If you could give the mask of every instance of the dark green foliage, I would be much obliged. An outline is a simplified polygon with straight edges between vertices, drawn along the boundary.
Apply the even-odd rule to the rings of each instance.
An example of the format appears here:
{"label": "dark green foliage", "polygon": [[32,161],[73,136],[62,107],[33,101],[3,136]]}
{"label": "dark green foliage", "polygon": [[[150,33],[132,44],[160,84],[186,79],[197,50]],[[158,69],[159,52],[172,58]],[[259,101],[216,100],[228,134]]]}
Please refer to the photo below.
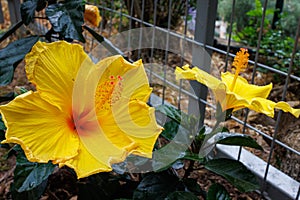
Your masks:
{"label": "dark green foliage", "polygon": [[43,193],[46,187],[47,180],[49,175],[51,175],[54,170],[55,166],[51,162],[47,163],[37,163],[29,162],[26,158],[23,151],[19,145],[14,147],[13,151],[15,151],[16,157],[16,167],[14,173],[14,181],[12,185],[11,190],[14,199],[39,199]]}
{"label": "dark green foliage", "polygon": [[84,22],[83,11],[84,13],[84,7],[85,3],[81,0],[66,0],[66,1],[53,4],[49,5],[46,9],[46,14],[51,24],[54,31],[60,35],[61,39],[64,39],[70,41],[74,40],[74,39],[82,42],[86,42],[82,34],[82,26]]}
{"label": "dark green foliage", "polygon": [[0,50],[0,86],[6,85],[10,83],[13,77],[13,75],[14,71],[18,64],[22,61],[25,56],[31,49],[34,44],[38,41],[39,37],[37,36],[29,36],[31,37],[23,38],[21,39],[11,43],[4,48],[5,49]]}
{"label": "dark green foliage", "polygon": [[30,24],[33,20],[35,15],[35,11],[40,11],[45,8],[47,4],[45,0],[28,0],[21,4],[21,9],[20,7],[22,20],[23,21],[25,25],[26,25]]}
{"label": "dark green foliage", "polygon": [[119,180],[117,176],[113,176],[109,173],[98,173],[100,174],[93,175],[87,178],[87,180],[83,182],[84,181],[79,181],[78,186],[79,190],[78,195],[78,199],[99,199],[108,200],[113,199],[113,198],[120,189],[120,185]]}
{"label": "dark green foliage", "polygon": [[183,191],[176,191],[168,195],[165,199],[166,200],[198,200],[198,197],[192,193]]}
{"label": "dark green foliage", "polygon": [[218,135],[216,139],[218,144],[232,145],[236,145],[249,147],[254,148],[259,150],[263,150],[263,148],[251,137],[249,135],[233,133],[223,132],[219,134]]}
{"label": "dark green foliage", "polygon": [[166,198],[168,195],[174,191],[183,189],[184,188],[183,184],[179,181],[178,177],[167,172],[163,172],[159,173],[151,173],[145,176],[140,183],[134,193],[133,198],[134,199],[139,199],[148,200],[157,199],[157,200]]}
{"label": "dark green foliage", "polygon": [[255,190],[259,188],[259,186],[256,178],[254,174],[249,170],[240,162],[239,161],[222,158],[220,159],[216,159],[208,161],[205,165],[205,168],[211,171],[224,177],[225,178],[232,184],[242,192],[254,191]]}
{"label": "dark green foliage", "polygon": [[229,194],[225,188],[221,185],[217,183],[216,183],[212,185],[211,185],[207,193],[207,200],[229,200],[231,199]]}

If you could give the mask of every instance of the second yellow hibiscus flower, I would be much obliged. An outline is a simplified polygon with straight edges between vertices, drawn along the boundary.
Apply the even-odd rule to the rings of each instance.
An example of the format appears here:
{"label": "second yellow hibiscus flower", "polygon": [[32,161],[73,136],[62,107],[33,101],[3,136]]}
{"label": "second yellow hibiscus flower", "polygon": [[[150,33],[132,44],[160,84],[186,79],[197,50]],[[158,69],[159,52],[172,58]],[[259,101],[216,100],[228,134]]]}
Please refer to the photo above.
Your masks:
{"label": "second yellow hibiscus flower", "polygon": [[186,65],[181,68],[177,67],[175,71],[176,79],[181,79],[196,80],[211,89],[214,94],[216,101],[220,103],[223,111],[230,109],[234,111],[244,108],[248,108],[257,112],[262,113],[270,117],[274,117],[274,109],[280,109],[285,112],[289,112],[295,116],[295,117],[299,117],[300,113],[300,109],[295,109],[291,107],[288,103],[281,101],[276,103],[272,101],[267,99],[269,95],[272,88],[272,84],[264,86],[259,86],[247,83],[247,80],[240,76],[238,76],[240,72],[244,70],[247,66],[248,60],[249,55],[246,49],[241,49],[237,54],[234,60],[233,65],[235,69],[235,74],[227,72],[221,74],[221,80],[216,78],[204,71],[196,67],[190,69],[188,65]]}

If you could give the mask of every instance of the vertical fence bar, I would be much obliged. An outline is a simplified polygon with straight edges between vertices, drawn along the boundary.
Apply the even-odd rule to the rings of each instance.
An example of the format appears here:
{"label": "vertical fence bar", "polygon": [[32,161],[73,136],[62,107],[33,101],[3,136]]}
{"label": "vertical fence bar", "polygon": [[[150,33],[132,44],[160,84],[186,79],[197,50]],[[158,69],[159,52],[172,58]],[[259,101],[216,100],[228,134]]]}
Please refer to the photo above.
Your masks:
{"label": "vertical fence bar", "polygon": [[120,18],[118,30],[120,34],[122,31],[122,24],[123,18],[122,20],[123,16],[123,9],[124,3],[125,2],[121,1],[120,14],[119,16]]}
{"label": "vertical fence bar", "polygon": [[[154,52],[155,36],[156,21],[157,9],[157,1],[159,0],[155,0],[154,3],[153,11],[154,9],[153,16],[153,29],[151,42],[151,46],[150,59],[149,59],[151,64],[150,64],[149,81],[150,84],[153,84],[153,79],[152,81],[153,75],[153,64],[154,58],[153,60]],[[150,105],[151,103],[151,96],[148,101],[149,101]]]}
{"label": "vertical fence bar", "polygon": [[112,32],[113,24],[113,18],[114,12],[113,11],[115,8],[114,1],[112,0],[110,4],[111,9],[110,14],[110,18],[108,26],[109,24],[109,31],[108,36],[111,36]]}
{"label": "vertical fence bar", "polygon": [[[185,2],[185,17],[184,26],[183,45],[181,51],[180,67],[181,66],[183,66],[184,60],[184,52],[185,46],[184,46],[186,41],[187,27],[188,10],[189,8],[189,1],[187,0]],[[182,87],[182,82],[183,82],[180,78],[179,83],[178,96],[178,100],[177,107],[180,111],[181,107],[181,103]]]}
{"label": "vertical fence bar", "polygon": [[20,9],[20,0],[8,0],[8,5],[10,16],[11,24],[14,24],[21,20]]}
{"label": "vertical fence bar", "polygon": [[141,17],[140,15],[141,19],[140,28],[141,28],[140,30],[139,39],[139,43],[138,54],[138,58],[141,58],[141,47],[142,41],[143,31],[142,26],[143,28],[144,16],[145,4],[145,0],[142,0],[142,6]]}
{"label": "vertical fence bar", "polygon": [[227,47],[225,61],[225,65],[224,72],[226,72],[228,67],[229,52],[230,52],[231,39],[232,35],[233,23],[235,12],[235,0],[232,0],[232,7],[230,19],[229,34],[227,43]]}
{"label": "vertical fence bar", "polygon": [[[131,32],[133,20],[131,19],[135,16],[133,16],[134,6],[134,0],[131,0],[130,9],[129,16],[130,14],[129,24],[129,28],[128,35],[127,40],[128,38],[127,48],[130,53],[131,49]],[[128,1],[129,3],[129,0]]]}
{"label": "vertical fence bar", "polygon": [[170,32],[171,24],[172,8],[172,0],[169,0],[168,11],[169,11],[168,16],[168,26],[167,28],[168,32],[166,36],[166,42],[165,55],[165,59],[163,67],[164,72],[163,81],[163,93],[162,91],[163,95],[162,103],[163,105],[165,100],[166,84],[166,76],[167,72],[168,58],[169,42]]}
{"label": "vertical fence bar", "polygon": [[[194,40],[201,43],[212,46],[213,44],[215,23],[217,10],[217,6],[218,0],[197,0],[196,16],[196,20]],[[192,64],[199,67],[208,72],[210,68],[211,61],[209,57],[208,59],[200,46],[193,45],[192,56]],[[199,115],[197,108],[199,107],[200,111],[200,117],[199,126],[202,127],[204,123],[205,104],[190,97],[189,102],[188,113],[197,116]],[[190,81],[192,88],[199,99],[206,100],[207,96],[207,87],[201,84],[196,81]],[[212,50],[206,50],[211,57],[212,53]]]}
{"label": "vertical fence bar", "polygon": [[300,194],[300,186],[299,186],[297,194],[295,200],[299,200]]}
{"label": "vertical fence bar", "polygon": [[[159,0],[155,0],[154,3],[154,7],[153,11],[154,9],[153,16],[153,28],[151,44],[152,49],[151,47],[150,58],[150,63],[151,63],[150,67],[149,80],[150,84],[152,83],[153,69],[153,64],[154,58],[153,60],[154,52],[155,36],[156,21],[157,17],[156,14],[157,16],[157,1]],[[149,103],[151,104],[151,96],[149,99]]]}
{"label": "vertical fence bar", "polygon": [[4,17],[2,9],[2,4],[0,0],[0,23],[4,23]]}

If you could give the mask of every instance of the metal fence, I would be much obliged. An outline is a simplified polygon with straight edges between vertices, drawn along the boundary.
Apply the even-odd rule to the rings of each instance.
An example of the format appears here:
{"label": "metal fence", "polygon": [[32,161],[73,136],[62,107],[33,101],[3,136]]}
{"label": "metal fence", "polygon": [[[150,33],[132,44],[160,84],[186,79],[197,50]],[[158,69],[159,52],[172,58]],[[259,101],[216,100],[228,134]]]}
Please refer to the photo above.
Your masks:
{"label": "metal fence", "polygon": [[[173,74],[175,66],[180,66],[187,64],[197,66],[216,75],[221,71],[229,70],[235,53],[238,48],[244,46],[232,43],[233,25],[236,20],[235,11],[236,0],[232,0],[232,11],[226,39],[222,41],[215,37],[218,0],[176,1],[142,0],[106,1],[89,1],[99,7],[102,19],[98,32],[107,38],[112,44],[118,48],[128,57],[133,60],[141,58],[145,64],[150,83],[154,90],[149,102],[155,105],[160,104],[171,104],[191,114],[195,113],[195,108],[200,108],[202,119],[202,124],[209,126],[214,122],[213,116],[215,108],[213,98],[207,88],[195,82],[191,82],[193,91],[187,81],[176,81]],[[239,159],[255,172],[260,180],[261,188],[259,192],[272,199],[299,199],[300,193],[300,152],[293,144],[287,143],[284,139],[290,133],[282,131],[284,125],[291,123],[291,127],[298,129],[297,120],[289,118],[288,114],[277,112],[275,120],[265,127],[265,118],[257,118],[254,124],[250,119],[252,113],[245,109],[232,117],[237,127],[235,131],[254,135],[258,140],[262,138],[267,149],[263,153],[251,152],[239,147],[235,148],[219,147],[218,156],[227,156]],[[264,0],[263,4],[257,43],[253,48],[250,71],[248,71],[248,81],[255,84],[258,75],[271,73],[281,79],[282,86],[277,92],[276,100],[285,100],[293,83],[297,89],[300,80],[292,64],[297,51],[297,41],[299,41],[299,33],[300,19],[299,21],[292,53],[289,60],[288,69],[283,71],[259,62],[261,57],[260,53],[261,43],[264,31],[264,24],[268,2]],[[97,42],[92,39],[85,44],[86,51],[91,51]],[[299,132],[295,131],[295,140],[295,144],[299,143]],[[280,167],[277,162],[283,163],[288,166]],[[206,59],[207,54],[212,59]],[[191,15],[196,17],[190,20]],[[43,24],[40,20],[37,24]],[[195,8],[191,13],[191,8]]]}
{"label": "metal fence", "polygon": [[[114,45],[123,50],[125,54],[135,60],[141,57],[145,63],[151,63],[147,67],[150,82],[154,88],[154,93],[162,99],[158,101],[152,96],[150,102],[157,104],[170,103],[192,114],[195,112],[195,108],[199,106],[201,115],[207,117],[202,119],[205,125],[211,125],[212,117],[213,103],[207,95],[209,93],[205,87],[192,81],[194,90],[189,89],[184,81],[176,82],[172,74],[176,65],[181,66],[187,63],[214,73],[216,65],[214,58],[216,54],[221,55],[224,66],[218,71],[225,71],[230,68],[230,64],[237,48],[233,47],[231,40],[233,26],[229,25],[227,40],[221,44],[216,42],[214,33],[216,29],[215,22],[217,15],[217,0],[199,0],[194,2],[196,19],[193,27],[189,24],[190,10],[192,1],[166,1],[129,0],[125,1],[105,1],[95,2],[99,7],[103,19],[99,31],[112,40]],[[268,152],[263,156],[264,162],[252,160],[251,155],[239,147],[236,153],[231,149],[220,154],[237,158],[255,162],[260,170],[257,174],[261,181],[261,193],[266,193],[271,199],[299,199],[299,174],[300,152],[285,142],[277,139],[281,123],[287,116],[277,113],[274,125],[271,129],[272,133],[265,133],[263,128],[258,128],[249,123],[249,111],[245,110],[240,114],[231,118],[241,125],[239,132],[248,133],[252,131],[269,141]],[[256,73],[262,69],[267,73],[271,72],[279,75],[284,80],[282,90],[279,94],[279,100],[285,100],[289,86],[289,82],[299,82],[300,78],[293,74],[292,63],[289,64],[289,69],[285,72],[258,62],[260,56],[259,51],[264,29],[263,25],[266,16],[267,0],[263,4],[263,11],[257,44],[254,48],[252,60],[248,63],[252,64],[250,82],[255,83]],[[274,164],[273,160],[276,149],[284,149],[294,162],[289,161],[291,171],[283,172],[292,177],[293,181],[284,178],[283,174],[277,172],[271,164]],[[127,46],[116,40],[113,35],[140,28],[150,28],[155,29],[144,34],[141,29],[139,34],[134,34],[136,38],[126,38]],[[207,60],[198,53],[204,48],[207,53],[212,56],[212,60]],[[232,8],[231,25],[236,20],[234,15],[235,1],[232,0]],[[290,62],[293,60],[297,47],[295,43]],[[248,167],[255,171],[258,168],[253,168],[254,163],[248,163]],[[156,38],[160,38],[161,45],[156,44]],[[139,46],[138,50],[133,51],[132,46]],[[299,32],[294,40],[298,42]],[[280,182],[286,181],[287,187]],[[143,43],[151,43],[150,47]],[[159,67],[153,63],[160,63]]]}

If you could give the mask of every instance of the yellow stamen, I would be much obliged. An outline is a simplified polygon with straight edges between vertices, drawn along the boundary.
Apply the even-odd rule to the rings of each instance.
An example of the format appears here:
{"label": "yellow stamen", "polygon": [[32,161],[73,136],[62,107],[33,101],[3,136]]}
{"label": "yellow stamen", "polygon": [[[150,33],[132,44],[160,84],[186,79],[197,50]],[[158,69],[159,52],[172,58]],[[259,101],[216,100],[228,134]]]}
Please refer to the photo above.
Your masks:
{"label": "yellow stamen", "polygon": [[237,78],[240,72],[246,69],[247,67],[249,56],[248,50],[244,48],[241,48],[239,52],[237,52],[236,57],[235,55],[234,61],[232,65],[235,69],[235,73],[233,81],[231,85],[230,90],[233,91]]}

